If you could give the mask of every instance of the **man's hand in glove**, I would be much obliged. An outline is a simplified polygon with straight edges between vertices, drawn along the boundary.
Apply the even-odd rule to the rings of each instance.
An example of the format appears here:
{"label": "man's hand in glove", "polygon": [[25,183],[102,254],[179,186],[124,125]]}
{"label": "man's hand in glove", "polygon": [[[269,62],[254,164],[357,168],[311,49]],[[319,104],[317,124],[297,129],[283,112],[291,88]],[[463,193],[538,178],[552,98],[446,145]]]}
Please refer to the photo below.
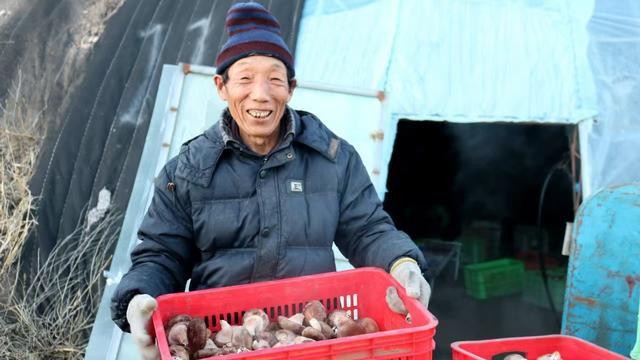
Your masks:
{"label": "man's hand in glove", "polygon": [[[395,261],[392,266],[390,271],[390,275],[397,280],[400,284],[404,286],[407,296],[418,299],[425,308],[428,308],[429,301],[431,294],[431,289],[428,283],[422,275],[421,271],[415,260],[407,257],[403,257]],[[407,311],[395,288],[390,288],[387,292],[386,300],[389,307],[394,311],[401,314],[406,315]]]}
{"label": "man's hand in glove", "polygon": [[151,318],[153,313],[157,307],[157,301],[152,297],[145,294],[138,294],[132,298],[128,306],[126,316],[129,323],[133,340],[139,349],[143,360],[160,359],[159,352],[156,346],[154,337],[149,332],[151,325]]}

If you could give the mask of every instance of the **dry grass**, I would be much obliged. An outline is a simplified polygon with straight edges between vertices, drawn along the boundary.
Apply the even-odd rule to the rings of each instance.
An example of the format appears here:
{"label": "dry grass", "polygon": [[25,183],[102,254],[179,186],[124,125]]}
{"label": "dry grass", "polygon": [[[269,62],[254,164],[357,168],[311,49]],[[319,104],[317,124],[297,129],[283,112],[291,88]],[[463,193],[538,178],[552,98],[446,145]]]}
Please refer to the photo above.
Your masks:
{"label": "dry grass", "polygon": [[36,224],[35,217],[36,200],[29,191],[28,182],[33,173],[42,139],[42,111],[33,111],[35,107],[23,97],[24,87],[35,89],[33,79],[24,79],[20,74],[8,99],[0,108],[0,359],[78,359],[83,357],[103,290],[104,281],[102,274],[111,259],[111,252],[119,231],[117,215],[107,212],[106,216],[92,226],[80,223],[77,231],[66,239],[60,239],[47,259],[22,258],[25,264],[35,264],[18,275],[24,243]]}
{"label": "dry grass", "polygon": [[100,222],[86,230],[79,230],[67,238],[57,243],[49,257],[33,270],[27,283],[14,276],[6,301],[0,303],[0,345],[0,359],[78,359],[83,358],[97,309],[99,305],[104,284],[103,272],[107,267],[111,259],[110,250],[117,236],[118,216],[108,213]]}
{"label": "dry grass", "polygon": [[35,223],[34,214],[35,200],[28,187],[28,182],[34,170],[38,150],[41,143],[41,113],[30,110],[29,106],[21,101],[23,85],[22,77],[19,73],[16,84],[4,106],[0,106],[0,275],[6,274],[15,263],[20,253],[25,240]]}
{"label": "dry grass", "polygon": [[103,291],[104,281],[102,274],[110,262],[111,252],[118,233],[119,216],[108,211],[103,218],[91,226],[81,223],[75,233],[65,239],[59,240],[49,257],[34,259],[22,254],[25,243],[36,225],[35,212],[38,200],[29,191],[28,183],[34,172],[45,130],[44,124],[57,124],[71,97],[65,96],[81,81],[84,67],[94,44],[102,33],[106,21],[118,8],[124,0],[91,0],[84,2],[71,2],[69,9],[75,22],[70,23],[67,28],[39,36],[31,34],[32,46],[26,46],[20,60],[20,65],[24,72],[16,71],[12,79],[14,86],[0,107],[0,359],[78,359],[83,357]]}

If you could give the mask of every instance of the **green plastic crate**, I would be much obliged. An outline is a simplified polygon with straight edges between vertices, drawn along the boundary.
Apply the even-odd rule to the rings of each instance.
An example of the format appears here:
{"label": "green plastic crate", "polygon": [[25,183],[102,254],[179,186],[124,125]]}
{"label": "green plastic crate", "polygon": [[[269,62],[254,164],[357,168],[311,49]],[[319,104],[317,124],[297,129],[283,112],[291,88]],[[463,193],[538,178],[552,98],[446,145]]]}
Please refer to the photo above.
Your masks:
{"label": "green plastic crate", "polygon": [[[548,309],[550,308],[540,270],[527,270],[524,274],[522,298],[524,302]],[[547,269],[547,276],[549,288],[556,311],[561,312],[564,304],[564,296],[566,285],[566,268]]]}
{"label": "green plastic crate", "polygon": [[471,236],[465,236],[458,240],[462,243],[462,253],[463,263],[478,263],[487,260],[486,242],[483,238]]}
{"label": "green plastic crate", "polygon": [[501,229],[499,225],[491,222],[483,221],[474,221],[464,229],[457,241],[462,243],[462,262],[466,264],[477,263],[500,258],[500,245]]}
{"label": "green plastic crate", "polygon": [[522,291],[524,268],[524,263],[519,260],[505,258],[481,263],[466,265],[464,268],[466,293],[471,296],[477,299],[485,299],[493,297],[517,293]]}

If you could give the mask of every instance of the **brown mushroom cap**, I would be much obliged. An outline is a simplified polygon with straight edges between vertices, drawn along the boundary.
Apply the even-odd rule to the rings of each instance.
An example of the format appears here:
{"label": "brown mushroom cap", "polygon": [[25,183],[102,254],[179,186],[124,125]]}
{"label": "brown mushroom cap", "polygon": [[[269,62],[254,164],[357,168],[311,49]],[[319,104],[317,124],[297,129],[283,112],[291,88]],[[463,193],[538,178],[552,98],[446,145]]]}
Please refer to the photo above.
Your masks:
{"label": "brown mushroom cap", "polygon": [[359,325],[367,332],[365,333],[374,333],[379,331],[379,327],[376,321],[373,319],[369,317],[366,317],[359,319],[355,322]]}
{"label": "brown mushroom cap", "polygon": [[307,327],[302,331],[301,336],[315,340],[326,340],[326,338],[321,331],[316,329],[312,327]]}
{"label": "brown mushroom cap", "polygon": [[312,319],[310,322],[310,326],[317,330],[320,330],[325,338],[329,339],[335,337],[335,333],[332,327],[327,324],[327,323],[320,321],[316,319]]}
{"label": "brown mushroom cap", "polygon": [[190,315],[185,314],[181,314],[173,317],[169,320],[165,326],[165,329],[170,329],[176,324],[182,322],[188,323],[192,319]]}
{"label": "brown mushroom cap", "polygon": [[187,324],[188,323],[180,322],[173,325],[170,330],[168,337],[168,341],[170,345],[175,345],[186,346],[188,345]]}
{"label": "brown mushroom cap", "polygon": [[365,334],[366,332],[364,328],[358,324],[353,320],[349,319],[349,321],[347,321],[338,326],[336,333],[338,338],[352,336]]}
{"label": "brown mushroom cap", "polygon": [[299,335],[304,330],[304,326],[302,324],[292,320],[283,316],[279,316],[278,319],[278,323],[281,328],[285,330],[287,330]]}
{"label": "brown mushroom cap", "polygon": [[233,332],[232,344],[239,348],[245,348],[250,349],[252,346],[253,340],[252,336],[246,328],[239,326],[232,326]]}
{"label": "brown mushroom cap", "polygon": [[267,341],[267,342],[271,348],[274,344],[278,342],[278,340],[274,334],[274,332],[263,331],[258,333],[257,333],[255,337],[258,341],[262,340]]}
{"label": "brown mushroom cap", "polygon": [[246,320],[247,317],[252,316],[257,316],[263,319],[266,327],[269,323],[269,318],[265,311],[264,310],[255,308],[257,309],[251,309],[245,312],[243,316],[243,325]]}
{"label": "brown mushroom cap", "polygon": [[275,322],[270,322],[264,330],[264,331],[273,332],[274,332],[281,329],[277,321],[273,321]]}
{"label": "brown mushroom cap", "polygon": [[252,336],[259,332],[264,330],[268,324],[264,320],[260,315],[250,315],[244,317],[243,325],[242,326],[247,329]]}
{"label": "brown mushroom cap", "polygon": [[187,327],[188,343],[189,348],[191,352],[195,352],[205,347],[208,337],[208,330],[205,323],[203,319],[199,317],[194,317],[189,323]]}
{"label": "brown mushroom cap", "polygon": [[320,301],[315,300],[308,302],[305,306],[303,310],[304,317],[307,325],[311,319],[316,319],[320,321],[325,321],[327,317],[327,311],[323,304]]}
{"label": "brown mushroom cap", "polygon": [[335,310],[329,314],[327,323],[331,326],[336,327],[338,327],[343,323],[351,319],[347,311],[339,309],[338,309],[336,310]]}

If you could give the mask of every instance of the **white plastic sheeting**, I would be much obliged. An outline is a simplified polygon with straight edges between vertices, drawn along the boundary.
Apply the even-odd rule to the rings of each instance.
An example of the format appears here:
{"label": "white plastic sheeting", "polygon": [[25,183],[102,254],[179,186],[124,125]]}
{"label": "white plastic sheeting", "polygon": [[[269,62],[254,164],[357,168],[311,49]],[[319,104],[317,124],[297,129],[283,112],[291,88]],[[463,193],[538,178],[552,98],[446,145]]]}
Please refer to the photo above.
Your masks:
{"label": "white plastic sheeting", "polygon": [[303,80],[353,88],[382,90],[386,79],[386,73],[392,49],[398,7],[396,1],[381,0],[377,1],[355,1],[305,0],[296,49],[296,77]]}
{"label": "white plastic sheeting", "polygon": [[606,187],[640,181],[640,2],[636,0],[597,0],[592,17],[588,24],[589,38],[588,56],[596,86],[597,98],[599,114],[596,121],[581,124],[580,129],[583,164],[583,190],[586,196]]}
{"label": "white plastic sheeting", "polygon": [[[383,124],[384,137],[380,181],[385,181],[399,119],[474,122],[506,121],[511,122],[575,123],[594,117],[597,113],[594,86],[586,56],[588,36],[586,26],[593,10],[593,0],[446,0],[404,0],[350,1],[306,0],[298,38],[296,58],[298,79],[348,86],[383,90],[387,97],[388,118]],[[336,106],[331,108],[336,114],[346,109]],[[355,127],[344,131],[361,131]],[[338,132],[345,138],[349,134]]]}

